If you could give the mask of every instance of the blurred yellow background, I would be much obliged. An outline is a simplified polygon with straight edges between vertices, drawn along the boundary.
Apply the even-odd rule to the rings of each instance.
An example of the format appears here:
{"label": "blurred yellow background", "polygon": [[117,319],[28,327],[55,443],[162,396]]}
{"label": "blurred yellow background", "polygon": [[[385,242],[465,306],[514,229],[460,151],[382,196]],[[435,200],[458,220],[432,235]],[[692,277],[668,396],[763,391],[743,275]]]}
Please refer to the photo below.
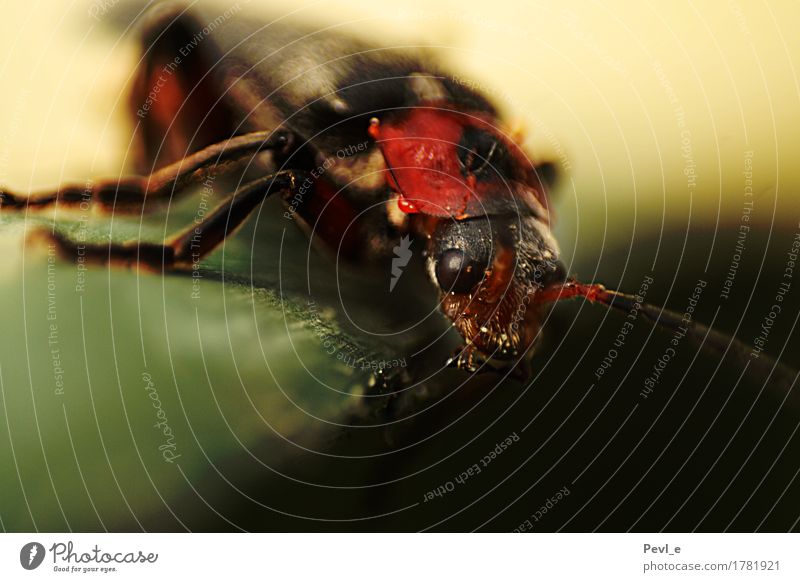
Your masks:
{"label": "blurred yellow background", "polygon": [[[519,120],[527,130],[527,139],[536,157],[558,160],[567,170],[558,198],[562,229],[584,229],[608,235],[616,216],[632,219],[643,229],[668,224],[737,222],[741,209],[746,151],[753,151],[753,186],[759,216],[795,223],[798,216],[800,89],[795,62],[800,52],[800,39],[795,30],[800,18],[800,4],[788,1],[766,3],[728,2],[504,2],[406,0],[402,2],[304,1],[242,2],[248,13],[278,16],[292,12],[295,20],[339,27],[386,44],[432,45],[462,78],[484,85],[513,120]],[[4,50],[0,72],[2,111],[0,118],[0,182],[19,189],[44,187],[59,181],[116,173],[125,159],[130,131],[125,113],[125,86],[136,55],[130,35],[124,36],[116,23],[142,3],[108,0],[82,1],[44,0],[5,4],[0,30]]]}

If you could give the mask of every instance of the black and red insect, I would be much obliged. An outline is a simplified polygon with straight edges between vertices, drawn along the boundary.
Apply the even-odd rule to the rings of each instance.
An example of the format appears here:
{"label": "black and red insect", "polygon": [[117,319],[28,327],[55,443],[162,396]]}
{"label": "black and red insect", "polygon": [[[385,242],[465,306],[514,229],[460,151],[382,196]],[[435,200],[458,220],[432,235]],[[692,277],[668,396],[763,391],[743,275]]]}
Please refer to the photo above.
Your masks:
{"label": "black and red insect", "polygon": [[[547,188],[553,174],[552,165],[535,163],[509,131],[492,102],[435,65],[429,55],[373,46],[347,36],[250,19],[244,10],[220,14],[172,4],[149,11],[142,26],[142,56],[130,97],[139,146],[136,177],[78,185],[30,196],[1,192],[2,211],[78,205],[88,198],[99,208],[136,214],[187,193],[210,175],[241,174],[248,176],[206,220],[157,245],[138,241],[83,247],[82,256],[93,261],[132,264],[157,270],[187,268],[212,251],[270,195],[282,196],[289,215],[321,242],[357,265],[388,256],[403,236],[411,236],[423,246],[427,272],[440,297],[440,306],[465,342],[450,363],[472,371],[484,364],[528,362],[540,328],[543,307],[558,299],[579,296],[627,309],[635,299],[594,285],[582,285],[568,279],[552,231]],[[57,241],[66,255],[75,256],[75,244],[60,236]],[[662,310],[651,316],[670,326]],[[364,213],[377,205],[381,212]]]}

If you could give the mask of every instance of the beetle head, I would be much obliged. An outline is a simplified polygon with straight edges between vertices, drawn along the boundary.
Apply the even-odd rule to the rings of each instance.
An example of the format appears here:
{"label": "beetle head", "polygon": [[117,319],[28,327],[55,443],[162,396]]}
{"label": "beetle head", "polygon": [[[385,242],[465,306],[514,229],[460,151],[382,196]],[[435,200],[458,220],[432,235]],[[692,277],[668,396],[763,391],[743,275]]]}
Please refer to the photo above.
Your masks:
{"label": "beetle head", "polygon": [[547,226],[531,214],[479,217],[460,220],[439,220],[430,236],[427,255],[427,269],[431,279],[441,292],[441,307],[467,344],[488,357],[498,359],[513,359],[526,352],[535,339],[538,331],[539,314],[536,305],[536,294],[539,290],[564,280],[565,272],[558,258],[558,247]]}
{"label": "beetle head", "polygon": [[382,151],[389,173],[388,184],[397,194],[398,207],[410,215],[411,226],[428,238],[427,265],[430,278],[441,291],[441,307],[464,339],[470,352],[476,349],[485,356],[497,359],[512,359],[526,352],[535,339],[539,328],[539,316],[535,296],[539,289],[564,280],[565,272],[558,258],[558,247],[550,232],[544,184],[535,167],[517,144],[494,124],[495,119],[484,112],[464,113],[439,103],[396,112],[382,120],[372,119],[370,132]]}

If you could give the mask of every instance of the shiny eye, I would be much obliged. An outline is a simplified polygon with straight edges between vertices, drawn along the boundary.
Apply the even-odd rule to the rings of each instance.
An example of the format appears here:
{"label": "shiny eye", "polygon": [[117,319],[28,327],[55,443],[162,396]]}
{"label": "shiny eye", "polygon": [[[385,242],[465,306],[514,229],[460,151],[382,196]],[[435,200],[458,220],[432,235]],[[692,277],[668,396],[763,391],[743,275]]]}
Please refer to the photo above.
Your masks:
{"label": "shiny eye", "polygon": [[443,292],[451,292],[459,294],[467,294],[483,280],[488,262],[476,260],[463,250],[452,248],[444,251],[437,257],[435,272],[438,283]]}
{"label": "shiny eye", "polygon": [[466,127],[457,149],[459,162],[465,175],[478,175],[494,164],[493,158],[495,158],[499,148],[497,139],[486,131],[472,127]]}

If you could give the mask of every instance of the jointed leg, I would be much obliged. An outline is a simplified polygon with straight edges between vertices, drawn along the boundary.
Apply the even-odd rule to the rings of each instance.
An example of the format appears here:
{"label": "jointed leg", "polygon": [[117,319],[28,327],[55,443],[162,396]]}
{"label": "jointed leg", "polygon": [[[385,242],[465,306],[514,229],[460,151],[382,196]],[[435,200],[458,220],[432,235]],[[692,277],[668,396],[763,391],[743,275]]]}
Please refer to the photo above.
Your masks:
{"label": "jointed leg", "polygon": [[533,301],[537,303],[550,303],[576,297],[584,297],[591,302],[609,303],[617,293],[609,291],[602,285],[598,284],[584,284],[573,281],[568,281],[560,284],[555,285],[536,291],[533,297]]}
{"label": "jointed leg", "polygon": [[302,180],[294,171],[282,171],[250,182],[242,186],[224,203],[217,208],[198,225],[194,224],[163,243],[145,243],[141,242],[98,244],[79,244],[57,233],[44,235],[57,243],[63,255],[73,260],[79,257],[85,261],[97,264],[118,263],[126,265],[137,265],[157,271],[179,267],[190,267],[211,252],[228,236],[233,233],[265,198],[278,191],[283,192],[285,198],[290,197]]}
{"label": "jointed leg", "polygon": [[0,209],[7,210],[41,209],[57,204],[74,207],[86,202],[106,210],[113,209],[118,212],[141,212],[145,201],[165,202],[171,198],[173,193],[184,190],[187,186],[201,182],[212,173],[228,173],[257,152],[269,150],[285,152],[291,147],[291,135],[283,132],[259,131],[232,138],[209,146],[147,176],[131,176],[116,180],[89,181],[86,185],[71,185],[61,186],[57,190],[28,196],[11,193],[0,189]]}

